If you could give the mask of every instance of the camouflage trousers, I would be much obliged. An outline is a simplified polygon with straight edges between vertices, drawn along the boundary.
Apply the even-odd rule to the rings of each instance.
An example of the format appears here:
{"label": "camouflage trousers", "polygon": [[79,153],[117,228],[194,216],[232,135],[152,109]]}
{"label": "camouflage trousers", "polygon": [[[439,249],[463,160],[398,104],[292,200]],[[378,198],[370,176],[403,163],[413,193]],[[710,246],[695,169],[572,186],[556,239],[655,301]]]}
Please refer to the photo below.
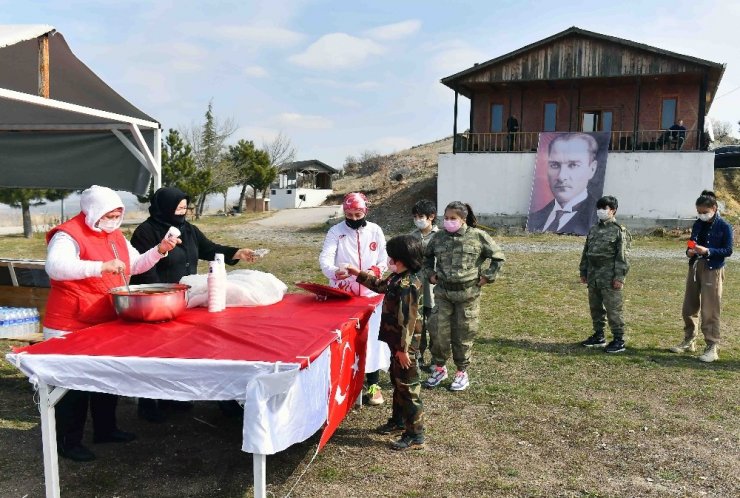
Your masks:
{"label": "camouflage trousers", "polygon": [[589,284],[588,289],[588,294],[590,310],[593,326],[594,333],[599,334],[603,336],[607,322],[614,338],[622,340],[624,333],[623,304],[623,291],[620,289],[614,289],[609,285],[600,286]]}
{"label": "camouflage trousers", "polygon": [[422,322],[421,339],[419,351],[419,358],[423,359],[424,354],[427,349],[431,350],[433,340],[431,336],[430,327],[430,319],[432,308],[426,306],[422,308]]}
{"label": "camouflage trousers", "polygon": [[391,357],[391,363],[389,371],[390,378],[394,387],[391,418],[399,425],[405,425],[405,434],[414,435],[422,435],[424,431],[423,423],[424,415],[423,404],[420,397],[421,385],[416,357],[417,349],[413,343],[408,352],[411,363],[410,368],[403,368],[398,361],[394,353]]}
{"label": "camouflage trousers", "polygon": [[475,285],[462,290],[448,291],[441,285],[437,285],[434,290],[435,300],[435,305],[430,318],[430,330],[432,339],[431,350],[433,363],[439,366],[444,366],[452,351],[453,360],[458,370],[466,370],[470,363],[473,341],[478,332],[481,288]]}

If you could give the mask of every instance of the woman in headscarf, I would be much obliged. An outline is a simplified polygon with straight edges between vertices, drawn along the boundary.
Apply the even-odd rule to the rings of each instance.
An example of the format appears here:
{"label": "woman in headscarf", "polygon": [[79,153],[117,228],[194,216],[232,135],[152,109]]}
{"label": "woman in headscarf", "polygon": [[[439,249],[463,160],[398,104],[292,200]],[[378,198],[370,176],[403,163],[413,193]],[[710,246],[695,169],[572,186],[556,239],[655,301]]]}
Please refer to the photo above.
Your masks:
{"label": "woman in headscarf", "polygon": [[[234,265],[240,260],[253,261],[257,258],[251,249],[245,248],[240,249],[215,243],[208,239],[197,227],[185,220],[189,201],[189,196],[179,189],[170,187],[162,187],[153,194],[149,208],[150,216],[135,229],[130,241],[135,248],[149,247],[153,241],[164,238],[171,226],[179,229],[181,243],[169,253],[168,257],[161,260],[150,270],[131,279],[133,284],[164,283],[178,283],[182,277],[197,273],[198,259],[211,261],[217,253],[223,254],[227,264]],[[163,422],[166,416],[159,408],[157,400],[140,398],[138,408],[139,416],[151,422]],[[192,404],[188,402],[169,402],[171,408],[188,409]],[[221,404],[222,409],[228,409],[227,405]]]}
{"label": "woman in headscarf", "polygon": [[[349,265],[363,271],[370,272],[379,278],[387,268],[386,241],[381,227],[366,220],[367,210],[367,200],[364,194],[356,192],[346,194],[342,204],[345,220],[333,226],[327,233],[319,259],[322,271],[329,280],[331,286],[339,288],[358,296],[373,296],[377,294],[361,285],[345,270]],[[378,340],[380,321],[371,319],[371,327],[368,338],[366,367],[377,369],[366,374],[368,404],[373,405],[381,405],[384,401],[379,385],[379,366],[387,368],[390,351],[385,343]]]}
{"label": "woman in headscarf", "polygon": [[[81,193],[81,213],[49,231],[46,237],[48,247],[45,267],[51,283],[43,327],[44,338],[58,337],[68,333],[112,320],[117,318],[109,290],[121,286],[121,276],[146,272],[175,247],[180,239],[156,240],[142,254],[129,244],[120,229],[125,210],[120,197],[108,187],[93,186]],[[134,434],[122,431],[118,428],[115,415],[118,396],[104,393],[93,393],[71,390],[56,405],[57,437],[58,452],[61,456],[77,461],[92,461],[96,456],[81,443],[89,405],[93,421],[95,443],[126,442],[136,439]]]}

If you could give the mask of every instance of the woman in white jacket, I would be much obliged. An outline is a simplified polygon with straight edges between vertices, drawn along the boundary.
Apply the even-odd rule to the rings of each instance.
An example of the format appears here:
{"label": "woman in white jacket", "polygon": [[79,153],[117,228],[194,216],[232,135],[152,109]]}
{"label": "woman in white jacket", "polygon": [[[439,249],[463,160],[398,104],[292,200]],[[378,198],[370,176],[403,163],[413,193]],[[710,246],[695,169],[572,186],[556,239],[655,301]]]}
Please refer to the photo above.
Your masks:
{"label": "woman in white jacket", "polygon": [[[331,286],[344,290],[358,296],[375,296],[374,292],[356,282],[356,277],[349,275],[345,269],[348,264],[362,271],[372,272],[379,278],[387,268],[386,242],[382,229],[377,224],[366,221],[367,209],[367,200],[363,193],[352,193],[345,195],[342,206],[346,220],[336,224],[328,232],[323,245],[319,260],[322,271],[329,280]],[[370,321],[366,359],[366,381],[368,385],[368,404],[379,405],[384,402],[378,382],[380,368],[387,369],[390,353],[386,344],[378,340],[380,311],[376,311]]]}

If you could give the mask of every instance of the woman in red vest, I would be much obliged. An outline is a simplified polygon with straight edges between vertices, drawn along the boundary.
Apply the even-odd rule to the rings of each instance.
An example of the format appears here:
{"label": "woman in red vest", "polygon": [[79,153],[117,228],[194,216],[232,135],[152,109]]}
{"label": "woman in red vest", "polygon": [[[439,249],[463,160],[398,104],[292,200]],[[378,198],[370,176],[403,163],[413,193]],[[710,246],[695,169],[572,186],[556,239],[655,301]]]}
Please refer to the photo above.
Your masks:
{"label": "woman in red vest", "polygon": [[[163,240],[156,246],[141,254],[126,240],[119,228],[123,219],[124,207],[120,197],[108,187],[92,186],[81,194],[81,213],[49,231],[46,237],[48,248],[45,268],[50,278],[51,286],[43,325],[45,338],[56,337],[117,318],[109,290],[121,285],[121,276],[141,273],[150,269],[181,241]],[[126,442],[134,440],[136,435],[118,429],[115,414],[117,396],[104,393],[93,393],[70,390],[56,406],[57,438],[58,451],[61,456],[77,461],[91,461],[96,456],[81,443],[89,405],[92,414],[95,443]]]}

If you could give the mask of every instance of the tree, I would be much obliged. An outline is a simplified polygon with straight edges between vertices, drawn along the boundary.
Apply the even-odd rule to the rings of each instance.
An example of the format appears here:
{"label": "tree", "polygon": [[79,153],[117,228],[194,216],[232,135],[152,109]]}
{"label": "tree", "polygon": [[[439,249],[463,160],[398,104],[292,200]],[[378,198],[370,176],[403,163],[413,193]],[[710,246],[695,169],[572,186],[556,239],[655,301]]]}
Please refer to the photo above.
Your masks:
{"label": "tree", "polygon": [[279,172],[278,166],[270,165],[267,154],[263,151],[257,151],[257,154],[262,154],[262,160],[256,161],[255,162],[252,167],[252,172],[249,181],[249,185],[253,188],[255,200],[257,197],[257,192],[260,191],[264,200],[267,196],[267,191],[272,183],[278,178]]}
{"label": "tree", "polygon": [[740,140],[732,135],[732,123],[725,121],[712,121],[714,136],[713,146],[717,147],[725,145],[731,145],[740,144]]}
{"label": "tree", "polygon": [[[269,154],[264,150],[260,150],[256,149],[252,141],[244,140],[239,140],[236,145],[229,147],[228,157],[235,168],[237,173],[237,183],[242,185],[238,206],[238,211],[241,212],[246,196],[248,186],[252,186],[256,199],[255,181],[261,188],[265,177],[270,176],[264,168],[271,166]],[[274,176],[267,185],[273,182],[277,176],[277,171]]]}
{"label": "tree", "polygon": [[[196,200],[202,191],[210,185],[210,172],[205,170],[197,170],[195,160],[191,146],[183,140],[178,130],[171,129],[162,144],[162,174],[161,183],[163,187],[173,187],[178,188],[187,194],[192,201]],[[154,191],[152,183],[147,196],[137,196],[139,201],[143,203],[149,203]]]}
{"label": "tree", "polygon": [[0,203],[8,205],[14,208],[19,208],[22,210],[23,232],[25,238],[31,238],[33,233],[32,222],[30,212],[30,207],[44,205],[47,201],[55,201],[63,199],[70,195],[71,191],[66,190],[48,189],[5,188],[7,189],[0,189]]}
{"label": "tree", "polygon": [[235,173],[229,161],[224,160],[225,141],[238,129],[235,123],[230,117],[221,123],[214,115],[211,100],[205,115],[205,122],[201,125],[193,125],[183,130],[182,134],[193,149],[196,169],[204,175],[202,179],[207,181],[206,187],[199,192],[196,201],[196,217],[200,217],[203,211],[207,195],[213,193],[225,193],[228,188],[235,184]]}
{"label": "tree", "polygon": [[290,139],[281,132],[271,142],[263,142],[262,150],[268,153],[270,165],[275,166],[280,169],[287,164],[294,161],[296,154],[296,150]]}

